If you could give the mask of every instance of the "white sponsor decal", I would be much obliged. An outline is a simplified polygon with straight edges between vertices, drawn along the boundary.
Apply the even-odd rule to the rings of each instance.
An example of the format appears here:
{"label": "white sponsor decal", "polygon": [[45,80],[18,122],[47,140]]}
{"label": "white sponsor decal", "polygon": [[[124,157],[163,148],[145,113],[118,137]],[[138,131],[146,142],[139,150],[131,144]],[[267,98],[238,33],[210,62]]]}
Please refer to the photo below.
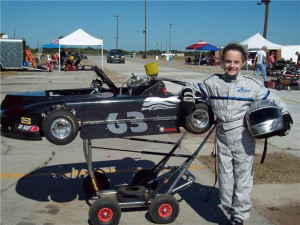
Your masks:
{"label": "white sponsor decal", "polygon": [[32,125],[17,124],[16,127],[18,130],[25,132],[35,132],[39,131],[39,127]]}
{"label": "white sponsor decal", "polygon": [[152,111],[153,110],[160,110],[176,108],[178,103],[180,100],[175,96],[171,96],[173,97],[166,98],[152,97],[146,98],[143,104],[142,109],[143,110],[148,110]]}

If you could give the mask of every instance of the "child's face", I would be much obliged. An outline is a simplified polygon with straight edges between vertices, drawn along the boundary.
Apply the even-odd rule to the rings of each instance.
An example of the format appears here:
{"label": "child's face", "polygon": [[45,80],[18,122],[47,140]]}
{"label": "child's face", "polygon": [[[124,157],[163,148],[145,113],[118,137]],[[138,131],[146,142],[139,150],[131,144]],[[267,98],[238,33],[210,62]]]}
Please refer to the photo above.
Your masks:
{"label": "child's face", "polygon": [[237,50],[228,50],[225,54],[223,62],[223,68],[226,74],[227,74],[231,76],[235,76],[239,73],[241,69],[245,64],[245,62],[243,61],[241,52]]}

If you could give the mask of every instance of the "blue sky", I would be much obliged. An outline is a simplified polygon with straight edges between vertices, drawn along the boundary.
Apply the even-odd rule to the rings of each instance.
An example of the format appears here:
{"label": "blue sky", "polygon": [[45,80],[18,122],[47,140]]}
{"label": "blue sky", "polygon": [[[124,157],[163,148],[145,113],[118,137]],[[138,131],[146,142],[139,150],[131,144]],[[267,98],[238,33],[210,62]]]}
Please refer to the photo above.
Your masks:
{"label": "blue sky", "polygon": [[[144,50],[144,0],[130,1],[54,1],[23,1],[1,0],[1,32],[13,37],[15,32],[15,38],[25,38],[28,45],[35,48],[40,44],[45,44],[62,35],[65,36],[80,28],[95,37],[103,38],[105,49],[116,48],[116,19],[114,15],[119,15],[119,48],[127,50]],[[171,49],[185,50],[185,47],[198,41],[203,40],[218,46],[223,46],[227,43],[233,41],[240,42],[257,33],[263,34],[264,17],[265,5],[257,5],[258,0],[244,1],[170,1],[147,0],[147,49],[169,49],[169,24],[172,24],[171,35]],[[286,1],[272,0],[269,9],[269,18],[267,39],[277,44],[288,45],[300,44],[300,27],[299,23],[300,13],[300,1]]]}

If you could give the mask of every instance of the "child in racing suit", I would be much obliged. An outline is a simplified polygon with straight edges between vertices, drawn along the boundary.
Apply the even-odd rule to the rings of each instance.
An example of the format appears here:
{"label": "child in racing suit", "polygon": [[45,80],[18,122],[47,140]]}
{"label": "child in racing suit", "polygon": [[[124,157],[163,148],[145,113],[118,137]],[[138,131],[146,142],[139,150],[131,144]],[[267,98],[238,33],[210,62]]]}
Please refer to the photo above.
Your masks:
{"label": "child in racing suit", "polygon": [[255,139],[244,125],[244,117],[249,107],[255,100],[266,99],[276,104],[282,113],[284,122],[284,127],[278,135],[282,136],[287,135],[293,122],[286,105],[281,99],[264,87],[263,83],[253,78],[242,75],[240,70],[245,64],[247,58],[247,54],[242,46],[235,43],[230,43],[222,51],[220,56],[225,74],[216,74],[204,80],[202,84],[197,85],[193,84],[188,87],[184,87],[179,94],[184,101],[191,102],[194,91],[200,91],[203,95],[206,101],[212,108],[218,123],[217,128],[217,141],[218,169],[219,189],[221,202],[223,207],[231,217],[227,225],[243,225],[243,221],[248,219],[252,205],[250,199],[250,195],[253,185],[253,169],[255,146]]}

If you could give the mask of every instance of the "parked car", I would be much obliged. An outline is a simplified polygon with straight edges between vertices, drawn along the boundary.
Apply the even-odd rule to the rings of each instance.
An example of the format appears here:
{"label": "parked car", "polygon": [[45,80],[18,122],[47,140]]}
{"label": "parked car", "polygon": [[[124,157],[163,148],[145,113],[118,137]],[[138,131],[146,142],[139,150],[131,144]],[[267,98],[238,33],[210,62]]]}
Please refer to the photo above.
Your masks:
{"label": "parked car", "polygon": [[169,56],[170,58],[170,56],[173,57],[176,55],[170,52],[164,52],[166,53],[162,53],[162,55],[160,56],[165,57]]}
{"label": "parked car", "polygon": [[[179,133],[182,126],[191,133],[200,134],[205,132],[209,129],[213,122],[213,113],[210,107],[204,103],[203,96],[196,96],[196,111],[187,115],[184,112],[182,100],[178,95],[168,93],[162,79],[141,79],[133,75],[126,80],[127,87],[123,86],[117,88],[113,82],[108,78],[102,70],[95,66],[94,69],[97,76],[91,83],[91,88],[52,90],[7,94],[1,105],[1,135],[8,137],[20,139],[40,140],[44,137],[53,144],[60,145],[64,145],[72,142],[76,137],[79,132],[82,139],[91,139],[148,135],[175,133]],[[166,81],[173,82],[183,85],[186,83],[165,78]]]}
{"label": "parked car", "polygon": [[116,62],[121,63],[125,63],[125,56],[123,52],[121,51],[123,50],[117,49],[112,49],[108,52],[107,57],[107,62],[110,63]]}

